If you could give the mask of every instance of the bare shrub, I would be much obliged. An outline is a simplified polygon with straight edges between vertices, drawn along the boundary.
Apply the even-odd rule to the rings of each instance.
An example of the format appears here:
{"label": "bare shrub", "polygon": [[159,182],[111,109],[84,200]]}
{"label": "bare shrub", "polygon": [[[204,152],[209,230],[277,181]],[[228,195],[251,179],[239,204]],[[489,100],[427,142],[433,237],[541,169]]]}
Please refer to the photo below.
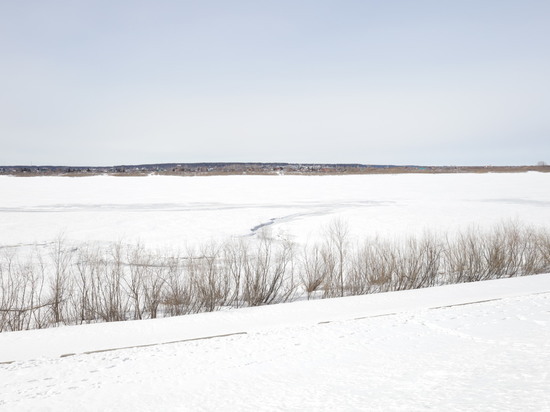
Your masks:
{"label": "bare shrub", "polygon": [[74,293],[71,300],[73,322],[77,324],[89,323],[97,319],[98,313],[96,305],[99,299],[97,295],[98,288],[96,284],[100,277],[99,273],[101,265],[102,258],[99,250],[88,245],[82,245],[79,249],[75,264],[74,281]]}
{"label": "bare shrub", "polygon": [[536,262],[533,266],[532,273],[550,273],[550,231],[546,229],[541,229],[532,234],[532,240],[533,244],[531,252],[536,256],[530,259]]}
{"label": "bare shrub", "polygon": [[231,285],[230,278],[222,271],[220,258],[221,254],[221,247],[213,243],[211,243],[201,248],[199,254],[192,259],[189,259],[188,268],[189,273],[193,282],[193,288],[200,302],[201,310],[208,311],[215,311],[226,304],[231,294],[230,285]]}
{"label": "bare shrub", "polygon": [[71,292],[70,290],[72,278],[70,274],[71,255],[72,249],[68,248],[62,236],[60,236],[54,241],[50,256],[53,273],[49,278],[49,289],[50,293],[49,302],[54,325],[60,325],[66,318],[68,298]]}
{"label": "bare shrub", "polygon": [[300,279],[307,294],[308,301],[312,297],[317,290],[324,284],[326,275],[325,268],[325,263],[323,253],[320,249],[320,247],[316,245],[311,248],[306,247],[302,253],[301,270]]}
{"label": "bare shrub", "polygon": [[98,260],[89,262],[95,266],[92,271],[94,278],[92,282],[92,304],[93,310],[98,318],[106,322],[126,320],[128,311],[130,298],[127,292],[123,287],[124,278],[123,261],[122,259],[123,249],[121,242],[115,244],[109,249],[107,254],[101,254]]}
{"label": "bare shrub", "polygon": [[153,319],[157,317],[162,300],[164,287],[166,282],[165,278],[166,268],[165,264],[162,259],[158,258],[156,260],[150,263],[146,270],[145,283],[145,308],[148,313],[150,318]]}
{"label": "bare shrub", "polygon": [[227,243],[223,249],[223,265],[225,272],[225,276],[230,278],[231,282],[231,289],[232,293],[228,297],[227,304],[237,308],[241,306],[245,303],[243,298],[245,282],[244,281],[250,253],[248,245],[242,240]]}
{"label": "bare shrub", "polygon": [[166,263],[167,267],[165,278],[166,282],[162,297],[162,303],[166,310],[167,316],[175,316],[193,313],[198,313],[200,306],[197,297],[193,290],[192,283],[189,276],[187,276],[184,266],[180,263],[179,257],[167,259]]}
{"label": "bare shrub", "polygon": [[515,222],[507,222],[484,231],[474,228],[441,239],[429,234],[400,241],[390,241],[374,238],[356,247],[351,245],[348,227],[339,220],[329,226],[325,241],[306,248],[297,257],[292,243],[275,239],[265,230],[258,239],[250,241],[243,239],[222,244],[211,243],[190,251],[187,256],[165,256],[160,252],[153,252],[140,245],[128,246],[118,243],[105,248],[82,243],[75,248],[60,237],[45,253],[36,249],[28,253],[0,248],[0,331],[11,331],[71,324],[151,318],[218,310],[225,307],[257,306],[293,300],[297,290],[296,278],[308,298],[324,298],[427,287],[439,285],[550,272],[550,234],[548,230],[522,226]]}
{"label": "bare shrub", "polygon": [[5,253],[0,254],[0,331],[11,331],[24,330],[32,328],[40,328],[48,326],[44,318],[44,314],[50,304],[41,301],[44,285],[44,273],[41,265],[36,263],[34,253],[21,262],[13,253]]}
{"label": "bare shrub", "polygon": [[129,295],[130,304],[133,309],[133,315],[134,319],[142,319],[146,308],[145,297],[146,291],[145,280],[148,274],[150,263],[148,256],[146,256],[142,246],[138,244],[134,247],[129,248],[127,251],[127,256],[129,275],[124,279],[126,283],[126,288]]}
{"label": "bare shrub", "polygon": [[486,268],[484,278],[491,279],[516,276],[522,274],[524,252],[527,246],[525,239],[525,235],[520,227],[514,224],[498,225],[490,232],[481,237],[484,241],[484,259]]}
{"label": "bare shrub", "polygon": [[256,306],[277,303],[287,301],[294,291],[295,287],[293,280],[294,276],[293,257],[293,248],[291,244],[287,242],[282,243],[279,247],[275,247],[273,238],[264,232],[254,254],[247,259],[244,274],[244,281],[243,300],[250,306]]}
{"label": "bare shrub", "polygon": [[323,298],[340,297],[345,295],[345,286],[349,261],[349,241],[348,237],[349,233],[349,228],[346,223],[341,220],[333,220],[325,229],[325,241],[304,249],[301,265],[302,274],[300,276],[309,300],[315,292],[321,289]]}
{"label": "bare shrub", "polygon": [[334,272],[335,278],[331,279],[332,288],[339,291],[339,296],[344,296],[344,274],[346,267],[346,261],[349,245],[348,235],[349,237],[349,228],[346,222],[338,219],[333,221],[332,221],[328,228],[328,237],[327,252],[327,259],[329,256],[331,260],[331,264],[335,263]]}
{"label": "bare shrub", "polygon": [[526,274],[550,273],[550,232],[546,229],[535,229],[531,228],[526,235],[528,238],[528,250],[525,257],[525,263],[524,263]]}
{"label": "bare shrub", "polygon": [[347,289],[351,295],[356,295],[381,292],[389,290],[391,283],[393,268],[392,250],[390,245],[382,243],[378,241],[367,242],[357,249],[352,261],[351,268],[347,284]]}
{"label": "bare shrub", "polygon": [[523,227],[513,222],[508,222],[494,227],[487,231],[471,228],[467,232],[459,234],[456,239],[447,242],[445,254],[446,275],[450,283],[466,282],[526,275],[545,272],[550,268],[545,267],[541,245],[548,236],[538,234],[536,230]]}
{"label": "bare shrub", "polygon": [[468,231],[459,233],[455,239],[447,240],[447,244],[444,252],[445,258],[447,283],[457,283],[470,282],[480,280],[484,277],[483,252],[484,245],[482,240],[476,233],[472,227]]}
{"label": "bare shrub", "polygon": [[424,235],[421,239],[410,238],[402,245],[396,248],[396,254],[395,271],[392,275],[392,290],[400,290],[413,289],[434,286],[436,283],[441,262],[440,259],[442,252],[441,247],[431,235]]}

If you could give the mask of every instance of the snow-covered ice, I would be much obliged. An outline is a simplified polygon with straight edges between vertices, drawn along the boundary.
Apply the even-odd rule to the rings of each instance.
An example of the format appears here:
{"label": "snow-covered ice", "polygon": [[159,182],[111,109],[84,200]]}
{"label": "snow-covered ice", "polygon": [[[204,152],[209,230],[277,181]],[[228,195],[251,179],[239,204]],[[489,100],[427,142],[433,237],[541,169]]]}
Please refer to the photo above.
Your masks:
{"label": "snow-covered ice", "polygon": [[341,176],[241,176],[187,177],[171,176],[123,177],[100,176],[75,178],[63,177],[35,177],[23,178],[0,176],[0,246],[48,242],[63,233],[67,239],[81,241],[138,241],[150,247],[179,248],[213,239],[223,240],[252,234],[251,229],[268,223],[275,234],[303,243],[318,239],[323,228],[336,218],[348,222],[354,236],[363,238],[377,234],[390,237],[414,234],[425,231],[452,231],[472,225],[489,226],[504,220],[516,220],[537,226],[550,224],[550,173],[369,175]]}
{"label": "snow-covered ice", "polygon": [[[0,334],[0,351],[3,362],[12,357],[22,360],[0,366],[0,410],[12,411],[185,410],[343,410],[452,410],[537,411],[550,410],[550,274],[382,294],[251,308],[165,319],[79,326]],[[156,336],[157,341],[187,339],[231,332],[246,332],[227,336],[85,354],[86,351],[151,343]],[[75,355],[59,358],[63,351],[73,351]]]}

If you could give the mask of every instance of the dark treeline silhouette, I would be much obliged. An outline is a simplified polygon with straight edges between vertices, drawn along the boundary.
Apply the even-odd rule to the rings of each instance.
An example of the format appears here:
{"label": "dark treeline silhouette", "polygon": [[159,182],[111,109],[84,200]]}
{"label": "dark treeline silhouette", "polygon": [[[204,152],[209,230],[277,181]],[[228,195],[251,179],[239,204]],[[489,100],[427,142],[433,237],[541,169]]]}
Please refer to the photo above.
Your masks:
{"label": "dark treeline silhouette", "polygon": [[151,174],[193,176],[200,175],[280,174],[322,175],[341,174],[379,174],[402,173],[476,173],[499,172],[524,172],[529,171],[550,172],[550,167],[543,162],[533,166],[430,166],[408,165],[385,165],[310,163],[268,163],[252,162],[246,163],[232,162],[212,162],[210,163],[173,163],[130,165],[100,166],[38,166],[34,165],[0,166],[0,175],[31,176],[53,175],[58,176],[80,176],[106,174],[120,176],[138,176]]}

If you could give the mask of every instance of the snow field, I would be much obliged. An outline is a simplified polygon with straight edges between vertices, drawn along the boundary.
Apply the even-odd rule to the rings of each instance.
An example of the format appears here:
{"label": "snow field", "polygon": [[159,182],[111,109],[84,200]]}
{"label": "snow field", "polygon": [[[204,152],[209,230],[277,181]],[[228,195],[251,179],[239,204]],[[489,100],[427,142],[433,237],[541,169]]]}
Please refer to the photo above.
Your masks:
{"label": "snow field", "polygon": [[[18,336],[31,336],[36,343],[25,359],[0,367],[0,410],[18,411],[41,410],[184,410],[343,410],[454,410],[537,411],[550,410],[548,363],[550,358],[550,274],[366,296],[287,304],[150,321],[103,324],[2,334],[0,346],[26,348]],[[114,326],[119,326],[135,339],[147,335],[148,323],[171,334],[186,333],[203,324],[227,325],[232,317],[247,334],[60,358],[34,356],[42,345],[47,354],[48,343],[72,342],[77,353],[93,341],[99,349],[101,342],[109,341]],[[85,337],[81,342],[73,340],[78,335]]]}
{"label": "snow field", "polygon": [[[254,411],[293,410],[367,410],[550,411],[550,274],[414,290],[268,306],[151,320],[95,324],[0,334],[0,363],[0,383],[0,411],[127,411],[170,410],[193,411],[233,410]],[[484,228],[509,220],[539,228],[550,226],[550,173],[501,174],[321,176],[234,176],[197,178],[163,177],[15,178],[0,175],[0,245],[6,251],[23,249],[30,244],[47,244],[63,233],[68,242],[137,243],[157,250],[181,250],[213,240],[256,236],[252,229],[265,224],[278,239],[289,239],[301,245],[320,239],[326,226],[336,218],[346,222],[356,240],[378,235],[384,238],[398,238],[430,232],[451,233],[472,225]]]}
{"label": "snow field", "polygon": [[358,239],[376,235],[387,237],[416,235],[425,231],[450,232],[473,225],[492,226],[505,220],[518,220],[528,225],[550,225],[550,174],[533,173],[414,175],[272,176],[172,177],[168,176],[128,177],[97,176],[76,178],[60,177],[41,177],[19,178],[0,175],[0,245],[14,245],[50,242],[62,233],[70,241],[93,242],[110,242],[120,240],[130,243],[140,242],[150,248],[178,249],[215,240],[254,235],[251,229],[267,223],[275,234],[302,244],[318,239],[329,222],[337,218],[346,221]]}

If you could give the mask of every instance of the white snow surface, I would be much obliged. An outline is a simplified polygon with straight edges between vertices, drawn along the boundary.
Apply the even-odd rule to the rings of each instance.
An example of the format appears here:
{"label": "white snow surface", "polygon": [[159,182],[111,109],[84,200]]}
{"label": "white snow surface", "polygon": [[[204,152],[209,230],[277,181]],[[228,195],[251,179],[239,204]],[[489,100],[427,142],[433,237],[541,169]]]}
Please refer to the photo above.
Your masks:
{"label": "white snow surface", "polygon": [[[168,411],[377,410],[550,411],[550,275],[533,276],[364,296],[284,304],[162,319],[54,328],[0,334],[0,362],[12,362],[0,364],[0,411]],[[82,178],[52,177],[19,178],[0,175],[0,247],[48,243],[61,234],[70,241],[135,242],[163,250],[179,249],[206,241],[251,236],[255,227],[267,224],[275,235],[302,243],[319,240],[323,229],[336,217],[348,223],[353,237],[364,238],[369,236],[398,237],[430,231],[452,232],[473,225],[488,227],[506,220],[547,227],[550,223],[550,174],[536,173],[486,174],[319,176],[119,177],[99,176]]]}
{"label": "white snow surface", "polygon": [[550,173],[524,173],[355,175],[335,176],[230,176],[196,177],[164,176],[130,177],[97,176],[91,177],[23,177],[0,176],[0,245],[9,246],[48,242],[62,234],[69,240],[107,242],[120,240],[131,243],[139,241],[146,246],[179,249],[199,243],[251,235],[253,227],[268,224],[274,234],[302,243],[318,240],[324,227],[336,218],[348,222],[352,235],[361,238],[375,235],[390,236],[416,235],[425,231],[452,231],[472,225],[490,226],[505,220],[516,220],[537,226],[550,224]]}
{"label": "white snow surface", "polygon": [[[161,410],[201,411],[228,410],[259,411],[286,410],[349,410],[414,411],[420,410],[539,411],[550,410],[550,274],[354,297],[284,304],[162,319],[66,327],[0,334],[0,361],[15,361],[0,365],[0,411],[138,411]],[[124,347],[129,348],[85,354],[94,351]],[[230,335],[193,340],[223,334]]]}

